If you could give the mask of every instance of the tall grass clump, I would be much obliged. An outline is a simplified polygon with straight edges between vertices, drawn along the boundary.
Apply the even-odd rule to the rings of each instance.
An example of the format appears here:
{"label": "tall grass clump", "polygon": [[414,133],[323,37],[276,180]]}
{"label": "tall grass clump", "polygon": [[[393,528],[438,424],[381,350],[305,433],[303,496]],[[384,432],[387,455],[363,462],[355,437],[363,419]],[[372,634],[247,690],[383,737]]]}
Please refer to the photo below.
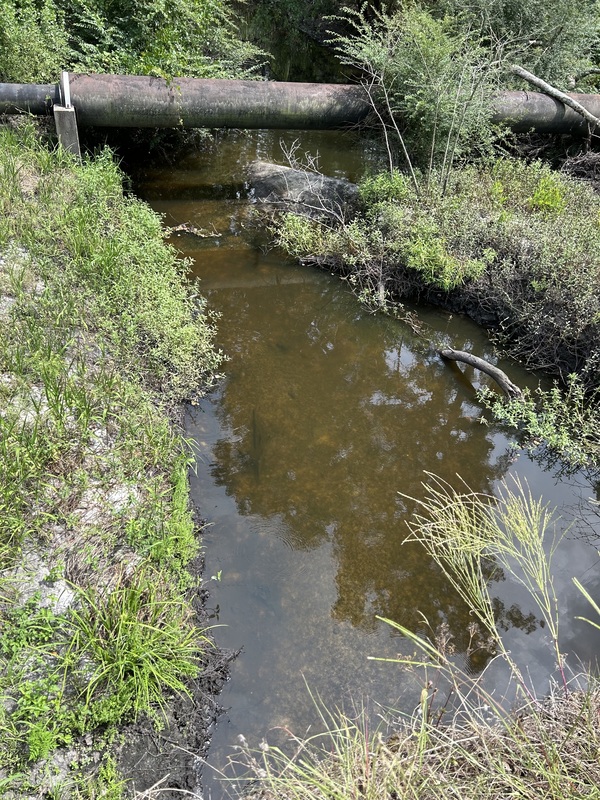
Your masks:
{"label": "tall grass clump", "polygon": [[97,723],[153,712],[166,706],[165,688],[181,694],[189,693],[185,680],[197,676],[199,671],[198,651],[201,641],[209,642],[193,623],[193,612],[177,593],[165,585],[161,575],[150,570],[138,572],[130,581],[121,574],[116,585],[106,592],[91,588],[81,592],[79,609],[73,611],[71,617],[73,631],[69,646],[69,658],[79,658],[86,676],[82,691],[84,706],[80,725],[91,715]]}
{"label": "tall grass clump", "polygon": [[[271,746],[265,742],[254,752],[243,742],[238,756],[257,785],[248,789],[251,797],[317,800],[328,798],[366,797],[375,800],[454,798],[489,800],[518,797],[527,800],[580,800],[599,797],[600,769],[597,754],[600,738],[597,720],[600,709],[600,688],[594,675],[584,672],[577,679],[569,674],[560,648],[557,599],[552,579],[552,558],[557,543],[554,514],[539,502],[521,482],[503,485],[498,499],[469,491],[468,486],[459,492],[431,474],[424,485],[424,498],[416,500],[419,510],[410,523],[410,541],[421,543],[471,609],[478,625],[488,634],[497,654],[509,671],[512,694],[504,697],[486,687],[486,675],[465,674],[453,654],[451,636],[442,628],[422,636],[389,620],[385,620],[412,645],[413,655],[384,660],[405,666],[412,675],[420,676],[421,687],[413,714],[383,713],[384,723],[372,728],[365,713],[350,715],[326,709],[317,703],[324,733],[305,738],[290,736],[285,746]],[[525,665],[518,662],[502,641],[489,591],[489,575],[500,569],[526,589],[547,626],[555,657],[556,675],[549,676],[549,693],[542,697],[536,696]]]}
{"label": "tall grass clump", "polygon": [[553,515],[518,479],[514,479],[514,488],[503,482],[497,499],[468,491],[456,492],[446,483],[430,475],[429,482],[424,485],[426,499],[417,501],[420,510],[409,523],[410,535],[406,541],[420,543],[438,565],[467,605],[473,611],[486,634],[495,641],[496,648],[509,664],[522,692],[531,697],[526,678],[505,647],[497,629],[494,608],[488,585],[491,577],[499,570],[520,583],[534,601],[548,631],[563,690],[568,688],[559,642],[558,619],[558,602],[553,583],[552,560],[558,542]]}

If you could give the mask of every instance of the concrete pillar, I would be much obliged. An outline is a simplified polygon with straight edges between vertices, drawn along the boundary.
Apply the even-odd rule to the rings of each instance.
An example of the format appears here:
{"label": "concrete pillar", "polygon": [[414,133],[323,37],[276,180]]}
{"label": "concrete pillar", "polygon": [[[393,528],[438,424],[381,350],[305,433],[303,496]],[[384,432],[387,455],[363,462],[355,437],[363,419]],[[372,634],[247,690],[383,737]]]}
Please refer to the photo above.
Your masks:
{"label": "concrete pillar", "polygon": [[64,149],[74,154],[77,158],[81,158],[81,152],[78,133],[75,108],[71,106],[70,108],[59,105],[54,105],[53,108],[55,122],[59,143]]}

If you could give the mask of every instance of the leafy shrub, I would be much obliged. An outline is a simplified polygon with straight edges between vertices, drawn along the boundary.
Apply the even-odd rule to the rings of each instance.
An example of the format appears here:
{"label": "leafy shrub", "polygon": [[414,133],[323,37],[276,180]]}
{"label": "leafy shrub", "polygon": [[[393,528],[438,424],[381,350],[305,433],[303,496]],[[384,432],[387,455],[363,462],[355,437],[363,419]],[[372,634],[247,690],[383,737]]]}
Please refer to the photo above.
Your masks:
{"label": "leafy shrub", "polygon": [[565,209],[566,203],[561,185],[555,176],[550,174],[545,174],[541,176],[533,195],[530,200],[532,208],[537,209],[551,213],[554,212],[560,213]]}
{"label": "leafy shrub", "polygon": [[483,392],[480,397],[498,421],[519,430],[524,444],[534,455],[542,458],[546,464],[553,464],[560,460],[565,470],[577,470],[582,467],[596,467],[600,461],[600,405],[597,391],[591,397],[585,390],[581,380],[574,374],[569,376],[564,390],[555,385],[549,391],[539,388],[533,393],[526,388],[521,398],[508,401],[491,392]]}
{"label": "leafy shrub", "polygon": [[329,234],[332,234],[332,230],[326,228],[321,224],[309,218],[293,214],[283,214],[277,228],[277,237],[278,245],[284,249],[293,257],[300,259],[305,259],[311,256],[318,257],[326,256],[329,249],[328,242]]}
{"label": "leafy shrub", "polygon": [[481,151],[489,147],[496,135],[491,119],[490,99],[498,84],[496,61],[467,27],[463,27],[459,17],[435,18],[428,9],[416,3],[405,5],[393,14],[364,7],[359,11],[344,7],[344,22],[353,29],[350,35],[338,34],[331,37],[343,62],[361,70],[377,117],[382,124],[389,152],[390,170],[397,166],[398,160],[429,171],[437,165],[445,174],[453,163],[475,148]]}
{"label": "leafy shrub", "polygon": [[29,82],[54,82],[58,80],[61,69],[65,69],[70,62],[72,55],[64,15],[60,5],[55,4],[54,0],[47,0],[37,3],[32,0],[4,0],[0,14],[0,81],[24,83]]}
{"label": "leafy shrub", "polygon": [[57,81],[60,69],[83,71],[154,75],[166,77],[181,76],[219,78],[249,77],[262,57],[261,51],[238,36],[233,12],[227,0],[117,0],[110,2],[103,0],[45,0],[39,5],[30,0],[7,0],[0,15],[0,78],[5,81]]}
{"label": "leafy shrub", "polygon": [[450,253],[444,239],[439,230],[435,225],[425,223],[414,227],[404,251],[406,259],[406,266],[420,273],[424,282],[447,291],[452,290],[466,281],[479,277],[485,268],[485,262],[471,259],[465,259],[461,260]]}
{"label": "leafy shrub", "polygon": [[391,173],[379,173],[366,177],[361,183],[359,187],[359,196],[362,202],[367,205],[378,203],[395,201],[400,202],[406,199],[411,194],[411,187],[406,175],[394,169]]}

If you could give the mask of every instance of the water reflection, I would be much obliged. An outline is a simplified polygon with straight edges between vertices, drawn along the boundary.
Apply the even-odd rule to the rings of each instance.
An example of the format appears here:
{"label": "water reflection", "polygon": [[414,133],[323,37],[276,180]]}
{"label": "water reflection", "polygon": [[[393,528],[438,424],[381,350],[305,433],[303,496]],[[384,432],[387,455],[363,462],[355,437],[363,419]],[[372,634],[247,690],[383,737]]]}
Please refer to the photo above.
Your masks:
{"label": "water reflection", "polygon": [[496,451],[493,434],[477,422],[478,411],[465,387],[455,385],[437,356],[414,356],[414,336],[403,323],[367,316],[349,295],[347,288],[326,278],[298,284],[222,292],[214,298],[225,318],[236,318],[236,331],[220,333],[220,342],[231,359],[227,368],[227,387],[216,410],[222,425],[236,434],[215,444],[213,476],[235,500],[240,515],[278,516],[287,540],[296,548],[308,550],[329,542],[336,562],[336,598],[331,610],[332,617],[368,631],[377,626],[376,615],[389,617],[411,628],[418,624],[420,611],[435,625],[445,619],[462,640],[468,623],[468,612],[448,587],[442,587],[438,570],[417,544],[403,544],[413,504],[397,492],[422,497],[423,470],[433,471],[452,482],[459,473],[474,490],[487,492],[506,470],[507,460]]}
{"label": "water reflection", "polygon": [[[580,505],[592,490],[556,482],[522,454],[515,463],[508,436],[482,424],[474,391],[482,377],[470,370],[442,364],[429,345],[400,322],[364,313],[344,283],[324,274],[287,263],[277,254],[254,250],[244,238],[246,202],[227,191],[223,200],[200,200],[206,193],[178,189],[215,182],[229,187],[246,159],[265,156],[274,139],[227,139],[212,168],[205,155],[189,158],[180,171],[152,175],[144,192],[172,225],[187,221],[205,230],[214,225],[215,237],[173,239],[193,259],[211,308],[220,312],[219,343],[229,358],[221,390],[187,415],[187,431],[199,443],[198,471],[191,479],[195,500],[211,525],[205,532],[207,575],[222,576],[211,586],[216,620],[228,626],[215,632],[221,646],[242,649],[223,699],[231,709],[216,733],[212,761],[219,769],[238,732],[259,737],[272,726],[289,726],[299,734],[315,723],[315,711],[304,681],[331,706],[343,704],[349,696],[369,695],[385,706],[412,708],[415,700],[405,675],[392,665],[368,661],[368,655],[392,657],[408,645],[376,617],[384,616],[412,629],[423,630],[423,615],[432,627],[447,622],[464,667],[480,671],[491,657],[486,647],[470,652],[472,615],[418,545],[404,542],[415,503],[405,497],[423,497],[424,469],[456,485],[491,494],[504,475],[517,473],[530,482],[533,494],[576,509],[572,515],[581,517]],[[511,648],[545,683],[554,666],[531,602],[504,573],[490,567],[496,615]],[[490,358],[493,354],[484,333],[464,320],[420,309],[431,327],[431,338]],[[572,540],[556,554],[556,588],[567,609],[581,611],[580,598],[574,598],[570,578],[588,568],[596,556],[589,545]],[[324,135],[321,146],[332,160],[331,175],[358,169],[361,156]],[[587,631],[581,654],[600,652],[600,641]],[[565,642],[575,650],[580,631],[570,622]],[[510,364],[511,377],[523,386],[528,377]],[[595,533],[597,518],[587,525]]]}

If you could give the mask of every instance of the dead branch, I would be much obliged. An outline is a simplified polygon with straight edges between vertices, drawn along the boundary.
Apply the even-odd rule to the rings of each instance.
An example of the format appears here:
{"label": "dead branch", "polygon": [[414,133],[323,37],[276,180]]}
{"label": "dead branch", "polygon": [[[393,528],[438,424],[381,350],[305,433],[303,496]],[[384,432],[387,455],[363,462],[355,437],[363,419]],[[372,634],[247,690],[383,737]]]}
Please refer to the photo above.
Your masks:
{"label": "dead branch", "polygon": [[511,69],[513,73],[534,86],[544,93],[552,97],[572,109],[577,113],[584,117],[591,127],[592,131],[600,125],[600,119],[592,114],[581,104],[570,96],[557,89],[518,65],[513,65]]}
{"label": "dead branch", "polygon": [[512,383],[506,374],[500,369],[481,358],[462,351],[447,348],[442,350],[438,350],[438,354],[445,360],[460,361],[465,363],[485,373],[495,380],[509,398],[514,399],[522,397],[522,392],[519,387]]}
{"label": "dead branch", "polygon": [[217,232],[213,225],[213,231],[208,231],[199,228],[189,223],[185,223],[185,222],[170,228],[170,232],[174,233],[185,232],[200,238],[213,238],[220,237],[223,235]]}
{"label": "dead branch", "polygon": [[573,86],[575,86],[583,79],[592,75],[600,75],[600,68],[591,68],[583,71],[577,74],[572,80]]}

